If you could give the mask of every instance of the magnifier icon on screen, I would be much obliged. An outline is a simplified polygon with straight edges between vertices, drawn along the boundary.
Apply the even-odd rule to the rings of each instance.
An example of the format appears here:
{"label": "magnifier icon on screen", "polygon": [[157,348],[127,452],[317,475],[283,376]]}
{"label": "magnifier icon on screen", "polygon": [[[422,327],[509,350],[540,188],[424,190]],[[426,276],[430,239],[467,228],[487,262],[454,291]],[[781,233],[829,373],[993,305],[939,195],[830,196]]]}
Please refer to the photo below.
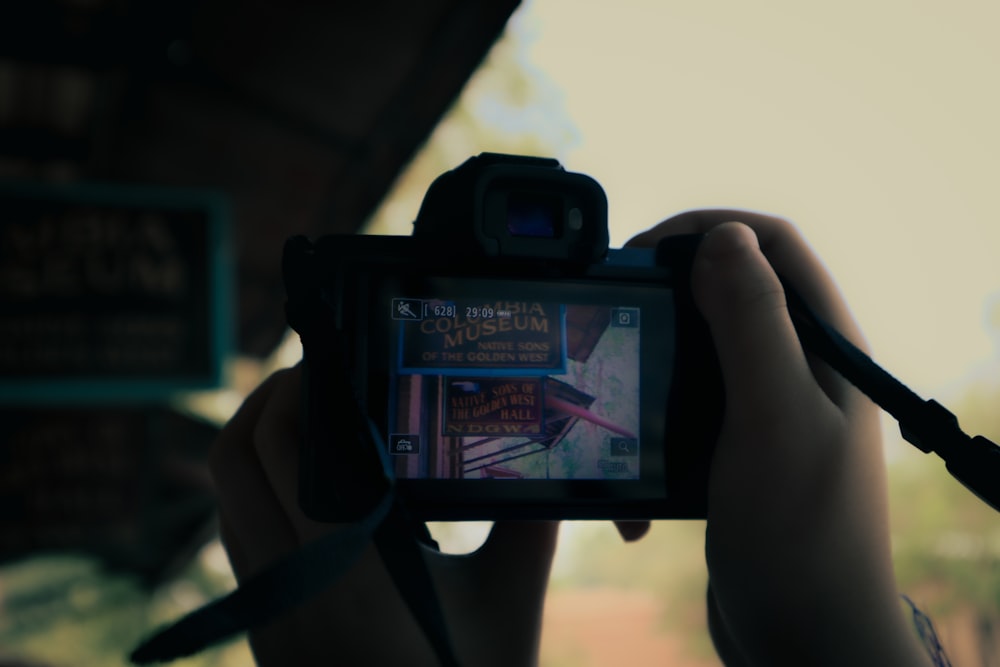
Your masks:
{"label": "magnifier icon on screen", "polygon": [[637,449],[638,441],[634,438],[613,438],[610,442],[610,454],[613,456],[635,456],[638,454]]}

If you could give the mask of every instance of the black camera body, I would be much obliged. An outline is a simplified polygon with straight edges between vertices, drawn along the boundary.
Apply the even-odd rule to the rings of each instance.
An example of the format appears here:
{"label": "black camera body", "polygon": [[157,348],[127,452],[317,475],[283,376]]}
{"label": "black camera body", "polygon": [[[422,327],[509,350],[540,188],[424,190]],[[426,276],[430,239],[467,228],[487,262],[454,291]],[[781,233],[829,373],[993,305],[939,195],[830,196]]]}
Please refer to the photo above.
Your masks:
{"label": "black camera body", "polygon": [[413,517],[422,520],[705,518],[708,469],[723,410],[722,385],[710,335],[692,300],[688,281],[698,236],[669,237],[655,249],[608,249],[607,200],[601,187],[590,177],[565,171],[556,160],[483,153],[439,177],[428,190],[410,237],[330,235],[312,242],[297,236],[286,243],[284,265],[289,323],[302,335],[304,374],[304,420],[300,470],[300,502],[306,514],[320,521],[356,521],[393,483]]}

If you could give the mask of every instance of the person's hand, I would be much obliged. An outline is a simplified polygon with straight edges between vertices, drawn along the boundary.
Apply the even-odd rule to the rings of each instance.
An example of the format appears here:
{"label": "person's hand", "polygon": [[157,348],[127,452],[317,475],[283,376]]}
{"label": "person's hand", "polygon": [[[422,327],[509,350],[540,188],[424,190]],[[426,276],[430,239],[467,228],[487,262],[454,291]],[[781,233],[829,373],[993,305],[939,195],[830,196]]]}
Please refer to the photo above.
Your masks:
{"label": "person's hand", "polygon": [[814,311],[862,349],[867,345],[829,275],[791,224],[778,218],[743,211],[715,210],[683,213],[636,237],[629,245],[650,246],[665,235],[708,232],[697,253],[692,271],[692,288],[697,306],[709,324],[723,376],[727,407],[710,472],[706,553],[710,584],[708,598],[710,627],[719,654],[728,665],[926,665],[928,659],[918,648],[901,611],[891,559],[885,469],[877,407],[835,372],[803,351],[792,325],[776,271],[795,287]]}
{"label": "person's hand", "polygon": [[[223,430],[213,448],[210,462],[219,497],[222,538],[238,581],[244,579],[336,527],[307,519],[297,503],[298,456],[301,372],[298,367],[271,375],[247,400]],[[531,665],[537,661],[543,602],[559,527],[554,522],[496,523],[486,543],[471,555],[449,556],[428,548],[423,550],[443,607],[454,650],[463,665],[490,666]],[[250,632],[250,644],[259,665],[437,665],[436,656],[396,590],[374,546],[369,547],[358,563],[330,588],[261,629]]]}

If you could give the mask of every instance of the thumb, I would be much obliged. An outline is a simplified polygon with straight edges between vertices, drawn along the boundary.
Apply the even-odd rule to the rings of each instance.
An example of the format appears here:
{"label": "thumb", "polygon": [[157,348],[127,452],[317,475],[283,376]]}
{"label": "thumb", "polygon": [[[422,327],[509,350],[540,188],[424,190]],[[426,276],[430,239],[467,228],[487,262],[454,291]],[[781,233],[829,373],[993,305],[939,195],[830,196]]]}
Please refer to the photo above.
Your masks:
{"label": "thumb", "polygon": [[798,404],[804,386],[814,385],[808,363],[787,310],[784,290],[775,272],[761,251],[757,237],[751,228],[739,222],[726,222],[711,230],[700,245],[692,270],[692,289],[696,304],[708,323],[719,360],[726,394],[727,416],[758,423],[777,418],[791,406]]}
{"label": "thumb", "polygon": [[472,555],[470,565],[480,573],[481,581],[487,581],[506,590],[505,594],[513,597],[524,596],[531,600],[544,594],[557,544],[559,523],[547,521],[496,521],[485,544]]}
{"label": "thumb", "polygon": [[547,575],[557,544],[559,523],[547,521],[496,521],[486,542],[474,555],[484,568],[490,569],[500,565],[517,570],[533,570]]}

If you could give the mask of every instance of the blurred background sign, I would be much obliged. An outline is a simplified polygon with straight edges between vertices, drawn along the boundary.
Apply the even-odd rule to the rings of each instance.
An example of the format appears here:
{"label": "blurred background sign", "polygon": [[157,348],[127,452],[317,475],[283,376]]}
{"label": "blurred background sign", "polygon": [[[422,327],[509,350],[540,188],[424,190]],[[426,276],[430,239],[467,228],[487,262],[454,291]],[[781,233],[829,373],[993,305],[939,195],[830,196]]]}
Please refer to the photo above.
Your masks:
{"label": "blurred background sign", "polygon": [[31,402],[167,399],[177,391],[209,388],[219,385],[224,357],[229,353],[232,303],[224,200],[211,194],[127,186],[0,185],[0,330],[0,401]]}
{"label": "blurred background sign", "polygon": [[268,357],[285,335],[280,247],[289,234],[351,233],[360,228],[452,103],[504,28],[518,1],[404,0],[282,2],[277,0],[37,0],[0,5],[0,178],[46,182],[94,182],[212,189],[230,202],[236,274],[235,332],[240,353],[257,358]]}

